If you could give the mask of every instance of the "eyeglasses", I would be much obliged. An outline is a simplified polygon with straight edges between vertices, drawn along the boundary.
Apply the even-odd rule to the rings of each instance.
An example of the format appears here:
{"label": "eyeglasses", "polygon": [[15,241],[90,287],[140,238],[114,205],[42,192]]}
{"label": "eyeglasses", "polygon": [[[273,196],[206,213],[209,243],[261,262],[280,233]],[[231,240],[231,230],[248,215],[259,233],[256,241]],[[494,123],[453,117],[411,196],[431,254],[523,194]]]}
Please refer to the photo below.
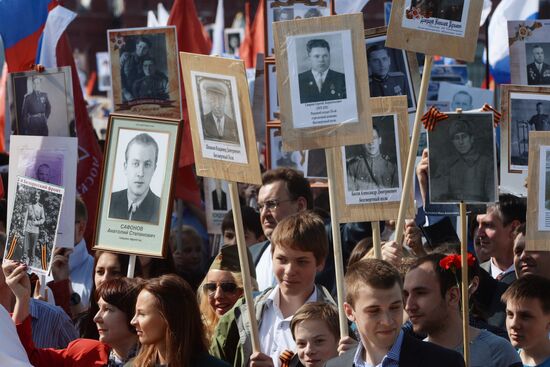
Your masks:
{"label": "eyeglasses", "polygon": [[270,211],[276,210],[279,205],[284,202],[289,202],[294,201],[297,199],[277,200],[273,199],[275,200],[268,200],[263,203],[258,203],[258,211],[261,212],[264,208]]}
{"label": "eyeglasses", "polygon": [[203,289],[210,295],[214,294],[219,286],[224,293],[235,293],[239,287],[238,287],[236,283],[226,282],[222,282],[224,283],[206,283],[203,285]]}

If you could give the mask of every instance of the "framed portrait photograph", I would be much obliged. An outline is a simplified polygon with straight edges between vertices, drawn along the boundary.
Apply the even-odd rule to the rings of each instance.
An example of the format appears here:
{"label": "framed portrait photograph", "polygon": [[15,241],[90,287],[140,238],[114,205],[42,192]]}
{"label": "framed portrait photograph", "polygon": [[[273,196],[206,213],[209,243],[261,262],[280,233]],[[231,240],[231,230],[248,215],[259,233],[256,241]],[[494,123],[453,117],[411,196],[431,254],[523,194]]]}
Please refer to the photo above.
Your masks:
{"label": "framed portrait photograph", "polygon": [[[78,154],[78,148],[77,137],[53,137],[23,136],[13,135],[10,142],[10,155],[8,183],[8,197],[15,197],[18,177],[31,178],[49,184],[64,187],[64,200],[62,205],[55,247],[74,248],[74,237],[76,186],[76,178]],[[11,213],[13,202],[8,200],[8,220]]]}
{"label": "framed portrait photograph", "polygon": [[529,91],[528,89],[543,89],[541,88],[524,87],[514,88],[510,85],[507,90],[509,91],[507,102],[507,126],[502,128],[508,128],[508,160],[509,172],[519,173],[528,169],[529,136],[530,131],[550,131],[550,87],[544,88],[547,91],[533,90]]}
{"label": "framed portrait photograph", "polygon": [[279,97],[278,99],[276,65],[274,61],[266,61],[265,64],[266,81],[265,86],[266,115],[266,121],[274,121],[279,120],[280,116]]}
{"label": "framed portrait photograph", "polygon": [[511,80],[512,84],[517,84],[533,86],[546,86],[550,85],[550,43],[547,36],[550,26],[550,20],[526,20],[524,21],[508,21],[508,34],[510,58],[510,66]]}
{"label": "framed portrait photograph", "polygon": [[283,143],[282,139],[281,128],[279,127],[268,126],[269,139],[267,141],[266,151],[268,152],[267,157],[268,165],[269,169],[273,169],[281,167],[286,167],[295,169],[305,174],[306,168],[306,158],[307,152],[306,150],[300,151],[284,151],[282,148]]}
{"label": "framed portrait photograph", "polygon": [[[371,102],[373,110],[373,140],[365,144],[347,146],[334,149],[333,157],[336,169],[336,188],[338,196],[338,211],[341,222],[368,221],[388,220],[397,217],[400,201],[403,194],[403,179],[407,152],[409,148],[408,133],[408,105],[406,96],[372,97]],[[414,217],[414,208],[411,189],[406,195],[411,204],[407,213],[408,217]]]}
{"label": "framed portrait photograph", "polygon": [[239,56],[239,52],[240,46],[244,38],[244,28],[226,28],[224,30],[225,54]]}
{"label": "framed portrait photograph", "polygon": [[71,71],[70,67],[44,69],[43,73],[34,71],[12,73],[8,73],[8,93],[11,121],[11,130],[13,135],[56,136],[76,136],[74,114],[74,106]]}
{"label": "framed portrait photograph", "polygon": [[223,219],[227,212],[232,209],[228,185],[227,181],[218,179],[208,178],[204,178],[203,182],[205,197],[205,209],[208,233],[213,234],[223,234],[221,226],[222,226]]}
{"label": "framed portrait photograph", "polygon": [[434,129],[427,134],[429,154],[429,194],[430,202],[435,204],[444,203],[491,203],[496,201],[498,196],[497,181],[496,146],[492,112],[458,113],[450,112],[448,118],[437,123]]}
{"label": "framed portrait photograph", "polygon": [[48,184],[29,178],[19,176],[16,181],[15,196],[9,199],[13,200],[10,218],[7,224],[8,228],[8,235],[4,255],[4,259],[19,261],[27,265],[31,271],[44,276],[49,272],[57,235],[57,228],[63,200],[64,189],[56,185]]}
{"label": "framed portrait photograph", "polygon": [[286,21],[298,19],[304,19],[325,16],[329,16],[333,13],[332,9],[334,0],[310,0],[306,1],[284,0],[267,0],[265,7],[266,30],[265,31],[266,57],[274,56],[275,54],[273,30],[272,26],[273,22]]}
{"label": "framed portrait photograph", "polygon": [[109,52],[97,52],[96,55],[97,74],[98,86],[98,91],[105,92],[111,90],[111,71],[109,57]]}
{"label": "framed portrait photograph", "polygon": [[170,228],[173,174],[176,167],[180,132],[180,124],[178,120],[112,115],[110,117],[106,146],[106,153],[102,173],[102,181],[94,248],[124,253],[160,257],[164,255],[164,247]]}
{"label": "framed portrait photograph", "polygon": [[248,84],[243,61],[233,59],[185,53],[180,53],[183,77],[186,96],[188,102],[189,116],[197,174],[204,177],[216,178],[229,181],[252,183],[257,184],[261,181],[253,118],[250,103]]}
{"label": "framed portrait photograph", "polygon": [[438,95],[438,101],[450,101],[449,111],[455,112],[457,108],[461,108],[463,111],[467,111],[481,108],[486,103],[490,105],[494,105],[494,92],[490,90],[481,88],[469,87],[463,85],[445,82],[441,82],[440,84]]}
{"label": "framed portrait photograph", "polygon": [[403,50],[390,48],[385,46],[387,27],[380,27],[365,31],[365,41],[367,58],[369,69],[369,88],[371,97],[379,97],[403,95],[407,96],[408,110],[410,114],[416,112],[417,97],[417,93],[420,83],[419,69],[415,54]]}
{"label": "framed portrait photograph", "polygon": [[149,28],[115,29],[107,31],[111,70],[114,113],[177,119],[181,119],[180,84],[177,54],[176,28],[172,26],[167,27]]}
{"label": "framed portrait photograph", "polygon": [[530,134],[528,174],[527,184],[529,188],[527,192],[527,219],[525,249],[532,251],[550,251],[550,133],[546,132],[532,131]]}
{"label": "framed portrait photograph", "polygon": [[392,48],[403,49],[428,55],[441,55],[467,61],[474,61],[476,45],[483,2],[475,0],[454,0],[446,1],[424,0],[393,0],[390,21],[388,32],[387,46]]}
{"label": "framed portrait photograph", "polygon": [[306,159],[305,163],[306,169],[304,173],[306,178],[317,179],[327,179],[328,177],[326,157],[325,149],[314,149],[306,151]]}
{"label": "framed portrait photograph", "polygon": [[275,39],[277,54],[276,60],[281,122],[284,146],[286,150],[298,150],[322,148],[360,143],[371,138],[371,121],[369,107],[369,91],[368,80],[361,76],[368,75],[368,67],[364,56],[365,48],[362,14],[348,14],[339,16],[323,17],[274,23]]}

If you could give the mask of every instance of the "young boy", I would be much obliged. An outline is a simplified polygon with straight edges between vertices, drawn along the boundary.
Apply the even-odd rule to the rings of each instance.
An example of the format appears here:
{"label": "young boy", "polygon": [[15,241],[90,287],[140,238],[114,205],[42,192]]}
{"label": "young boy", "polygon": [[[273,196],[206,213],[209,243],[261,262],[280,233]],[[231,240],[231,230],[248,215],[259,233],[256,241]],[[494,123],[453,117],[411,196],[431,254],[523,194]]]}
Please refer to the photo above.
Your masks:
{"label": "young boy", "polygon": [[259,336],[262,353],[256,353],[251,360],[252,350],[249,322],[246,310],[247,306],[242,299],[236,303],[234,308],[221,317],[214,334],[209,353],[226,361],[236,367],[249,365],[249,361],[256,365],[272,362],[275,366],[279,366],[279,357],[284,350],[294,351],[296,346],[291,334],[290,323],[292,317],[300,307],[306,303],[318,301],[335,304],[327,290],[314,284],[316,273],[323,269],[328,249],[328,242],[322,219],[312,212],[304,211],[290,216],[280,221],[271,235],[273,270],[277,285],[264,291],[255,299],[254,308],[259,327]]}
{"label": "young boy", "polygon": [[464,361],[458,353],[427,342],[421,341],[404,333],[401,329],[403,321],[403,293],[401,277],[397,269],[385,261],[374,259],[363,259],[350,266],[345,276],[346,300],[344,307],[348,319],[356,324],[361,341],[358,345],[342,355],[329,361],[326,367],[359,367],[384,365],[385,366],[421,366],[425,367],[445,365],[447,367],[464,366]]}
{"label": "young boy", "polygon": [[510,340],[513,346],[520,349],[519,353],[524,366],[550,367],[550,341],[549,337],[550,329],[550,280],[536,275],[528,274],[521,277],[511,284],[502,296],[502,301],[506,303],[506,326]]}
{"label": "young boy", "polygon": [[[259,242],[265,241],[265,237],[261,225],[259,213],[250,207],[246,206],[241,206],[241,214],[245,240],[248,247]],[[236,244],[236,239],[232,209],[224,215],[221,227],[224,241],[224,245],[232,245]]]}

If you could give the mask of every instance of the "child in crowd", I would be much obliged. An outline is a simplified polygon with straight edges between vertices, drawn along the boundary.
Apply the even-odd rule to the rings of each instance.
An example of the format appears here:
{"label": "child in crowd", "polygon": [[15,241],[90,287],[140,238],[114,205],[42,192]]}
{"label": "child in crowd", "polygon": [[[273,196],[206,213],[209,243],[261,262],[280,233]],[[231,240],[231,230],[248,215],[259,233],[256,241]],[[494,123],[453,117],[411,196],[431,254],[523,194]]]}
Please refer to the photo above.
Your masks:
{"label": "child in crowd", "polygon": [[291,318],[304,303],[317,301],[334,304],[334,301],[326,289],[315,285],[315,274],[323,269],[328,249],[328,242],[322,219],[312,212],[304,211],[290,216],[280,221],[271,235],[273,270],[278,285],[264,291],[254,301],[254,311],[258,318],[260,343],[263,353],[252,354],[251,336],[249,332],[246,306],[241,299],[234,307],[221,317],[213,337],[210,349],[211,353],[235,366],[245,366],[265,363],[272,361],[275,365],[279,365],[279,356],[286,350],[296,350],[290,327]]}
{"label": "child in crowd", "polygon": [[[241,214],[246,245],[249,246],[266,240],[261,225],[259,212],[250,207],[244,205],[241,209]],[[232,210],[231,210],[225,214],[222,223],[222,230],[224,245],[231,245],[236,244],[236,240],[233,216]]]}
{"label": "child in crowd", "polygon": [[524,366],[550,367],[550,279],[535,275],[528,274],[521,277],[511,284],[501,297],[506,304],[506,326],[510,340],[513,346],[519,349],[519,353]]}

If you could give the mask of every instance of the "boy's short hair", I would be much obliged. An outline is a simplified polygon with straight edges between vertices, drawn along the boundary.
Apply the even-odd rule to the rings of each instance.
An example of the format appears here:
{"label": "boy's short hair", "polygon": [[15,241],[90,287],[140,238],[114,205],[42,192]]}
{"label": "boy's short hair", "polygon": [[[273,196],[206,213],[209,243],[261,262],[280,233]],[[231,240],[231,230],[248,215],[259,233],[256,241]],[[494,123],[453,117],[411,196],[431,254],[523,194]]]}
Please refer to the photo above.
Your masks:
{"label": "boy's short hair", "polygon": [[337,309],[331,304],[323,302],[311,302],[305,304],[298,309],[294,315],[290,323],[290,327],[293,338],[296,339],[295,332],[297,325],[304,321],[311,320],[319,320],[325,322],[329,330],[336,340],[339,340],[339,318]]}
{"label": "boy's short hair", "polygon": [[271,247],[272,255],[276,246],[281,246],[307,252],[312,252],[318,265],[325,261],[328,251],[328,240],[323,221],[319,216],[311,211],[301,211],[285,218],[280,222],[277,225],[271,236]]}
{"label": "boy's short hair", "polygon": [[521,301],[527,299],[538,299],[541,304],[543,312],[546,314],[550,313],[550,292],[548,291],[550,288],[550,280],[544,277],[532,274],[528,274],[521,277],[514,281],[502,295],[501,300],[506,303],[509,301]]}
{"label": "boy's short hair", "polygon": [[349,266],[344,278],[346,293],[346,302],[353,306],[359,290],[362,286],[367,285],[373,288],[385,290],[393,287],[397,283],[402,290],[403,286],[401,277],[398,270],[388,262],[383,260],[366,258],[356,262]]}
{"label": "boy's short hair", "polygon": [[[254,233],[257,238],[263,235],[263,230],[261,226],[260,217],[259,213],[252,208],[248,206],[241,206],[241,214],[244,231],[248,230]],[[222,234],[227,230],[234,230],[233,210],[229,210],[224,216],[222,223]]]}

